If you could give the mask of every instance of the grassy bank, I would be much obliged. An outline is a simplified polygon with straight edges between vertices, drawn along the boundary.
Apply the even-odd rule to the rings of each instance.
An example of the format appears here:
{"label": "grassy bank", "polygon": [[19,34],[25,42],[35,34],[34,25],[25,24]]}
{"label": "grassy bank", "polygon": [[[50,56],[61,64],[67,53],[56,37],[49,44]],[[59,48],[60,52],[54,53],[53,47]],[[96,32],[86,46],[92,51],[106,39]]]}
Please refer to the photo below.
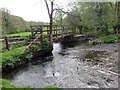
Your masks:
{"label": "grassy bank", "polygon": [[31,46],[27,49],[27,50],[23,52],[23,51],[25,48],[25,46],[23,47],[12,49],[8,51],[4,51],[3,53],[0,53],[1,57],[2,55],[2,60],[0,60],[0,65],[3,65],[0,67],[4,68],[8,66],[13,67],[14,67],[14,65],[16,62],[22,60],[20,59],[25,59],[29,60],[33,57],[33,53],[42,49],[41,48],[39,45],[33,45]]}
{"label": "grassy bank", "polygon": [[99,35],[96,39],[96,40],[91,41],[90,44],[94,45],[100,42],[101,43],[114,43],[119,41],[120,39],[120,35],[116,34],[111,34],[107,35]]}
{"label": "grassy bank", "polygon": [[120,38],[120,35],[115,34],[111,34],[109,35],[101,35],[96,39],[100,40],[105,43],[113,43],[119,40],[120,40],[119,36]]}
{"label": "grassy bank", "polygon": [[[16,86],[10,83],[10,81],[5,79],[0,78],[0,89],[5,90],[18,90],[16,89],[23,90],[35,90],[35,89],[31,87],[26,87],[28,86],[24,87],[26,86]],[[40,90],[64,90],[55,86],[47,86],[43,88],[40,88]]]}
{"label": "grassy bank", "polygon": [[19,88],[21,90],[25,90],[25,88],[30,90],[34,90],[32,88],[28,87],[22,87],[16,86],[11,84],[10,81],[4,79],[0,79],[0,88],[2,88],[2,90],[4,90],[12,88],[15,90],[14,88]]}

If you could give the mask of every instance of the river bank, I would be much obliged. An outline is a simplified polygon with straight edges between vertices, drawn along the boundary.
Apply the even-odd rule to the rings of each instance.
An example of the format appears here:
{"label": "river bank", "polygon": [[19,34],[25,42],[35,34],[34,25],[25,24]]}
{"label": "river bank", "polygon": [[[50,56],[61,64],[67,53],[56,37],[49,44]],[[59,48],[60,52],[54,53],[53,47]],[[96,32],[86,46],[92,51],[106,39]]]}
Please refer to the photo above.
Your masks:
{"label": "river bank", "polygon": [[[117,62],[115,62],[119,59],[116,56],[118,55],[118,51],[116,51],[118,43],[109,44],[105,44],[89,45],[89,43],[87,42],[81,42],[83,43],[78,42],[74,43],[69,43],[66,45],[59,43],[54,43],[54,48],[52,52],[52,55],[44,57],[45,58],[39,58],[39,59],[20,69],[16,71],[12,72],[8,74],[3,74],[3,78],[9,79],[10,80],[12,84],[19,86],[29,86],[35,88],[40,88],[44,87],[48,85],[56,86],[62,88],[118,88],[118,79],[117,66]],[[41,60],[43,60],[46,62],[42,62],[41,64]],[[114,67],[114,71],[113,69]]]}

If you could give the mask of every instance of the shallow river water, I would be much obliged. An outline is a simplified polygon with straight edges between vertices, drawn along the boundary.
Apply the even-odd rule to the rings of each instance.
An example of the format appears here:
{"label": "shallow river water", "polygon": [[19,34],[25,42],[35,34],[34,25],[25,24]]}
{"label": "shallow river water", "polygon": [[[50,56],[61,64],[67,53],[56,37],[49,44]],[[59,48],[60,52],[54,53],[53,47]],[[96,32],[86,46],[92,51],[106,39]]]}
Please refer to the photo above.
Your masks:
{"label": "shallow river water", "polygon": [[19,86],[28,86],[36,88],[41,88],[46,86],[51,85],[57,86],[63,88],[118,88],[118,74],[114,72],[109,70],[110,67],[106,67],[105,64],[110,64],[105,62],[110,60],[109,59],[110,55],[109,52],[102,50],[102,51],[90,48],[91,47],[87,42],[83,43],[69,43],[62,45],[64,44],[58,43],[54,43],[54,50],[52,51],[52,55],[50,55],[46,57],[41,58],[35,61],[30,63],[26,66],[23,67],[8,74],[6,74],[2,77],[9,79],[10,80],[12,84]]}

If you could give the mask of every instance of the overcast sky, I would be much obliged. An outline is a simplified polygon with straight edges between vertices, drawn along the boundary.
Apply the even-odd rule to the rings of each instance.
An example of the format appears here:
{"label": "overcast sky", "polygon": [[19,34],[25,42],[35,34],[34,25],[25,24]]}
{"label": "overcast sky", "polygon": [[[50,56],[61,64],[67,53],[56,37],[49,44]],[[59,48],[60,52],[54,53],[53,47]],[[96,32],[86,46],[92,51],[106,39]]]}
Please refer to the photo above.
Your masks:
{"label": "overcast sky", "polygon": [[[44,0],[0,0],[0,8],[4,8],[3,7],[8,9],[9,11],[10,9],[11,14],[15,15],[20,16],[27,21],[38,21],[49,22],[49,18],[47,12],[46,6],[45,5]],[[67,5],[69,4],[67,3],[75,0],[55,0],[55,2],[61,6],[62,6],[66,9],[68,7]],[[80,1],[109,1],[107,0],[77,0]],[[118,1],[120,0],[115,0]]]}
{"label": "overcast sky", "polygon": [[[10,9],[11,14],[15,15],[20,16],[27,21],[38,21],[49,22],[49,18],[47,12],[46,6],[45,5],[44,0],[0,0],[0,8],[4,8],[3,7],[8,9],[9,11]],[[60,5],[62,5],[66,8],[67,5],[69,1],[72,1],[70,0],[54,0]]]}

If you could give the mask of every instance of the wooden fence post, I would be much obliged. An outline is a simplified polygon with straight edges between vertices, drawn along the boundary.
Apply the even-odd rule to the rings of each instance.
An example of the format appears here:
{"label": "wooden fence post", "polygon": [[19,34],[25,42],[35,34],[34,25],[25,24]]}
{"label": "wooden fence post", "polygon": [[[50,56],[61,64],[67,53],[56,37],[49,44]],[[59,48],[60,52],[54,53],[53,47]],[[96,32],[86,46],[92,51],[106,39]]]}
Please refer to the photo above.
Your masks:
{"label": "wooden fence post", "polygon": [[41,46],[43,42],[43,38],[42,34],[43,34],[42,30],[42,26],[40,26],[40,35],[41,33],[40,37],[41,41]]}
{"label": "wooden fence post", "polygon": [[6,49],[9,50],[8,38],[9,37],[5,37],[5,41]]}

